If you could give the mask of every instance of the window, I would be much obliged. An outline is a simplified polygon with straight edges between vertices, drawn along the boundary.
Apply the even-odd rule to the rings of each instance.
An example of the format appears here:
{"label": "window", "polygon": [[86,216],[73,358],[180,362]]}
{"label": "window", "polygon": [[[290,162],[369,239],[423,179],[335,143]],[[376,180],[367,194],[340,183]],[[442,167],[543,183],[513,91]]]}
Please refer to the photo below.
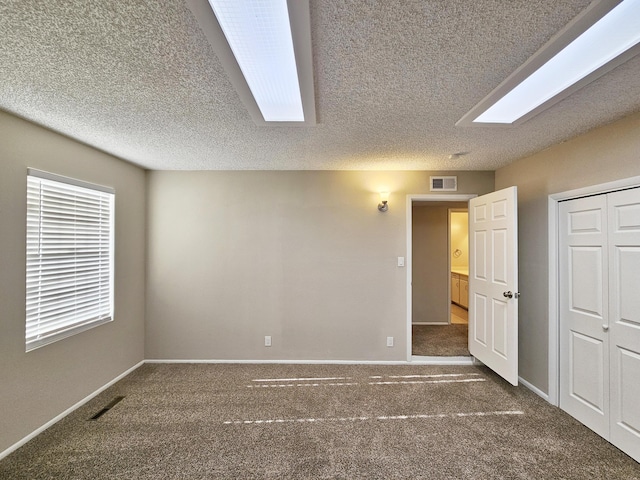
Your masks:
{"label": "window", "polygon": [[35,170],[29,168],[27,179],[26,339],[26,352],[113,320],[113,252],[114,192],[111,188],[99,186]]}

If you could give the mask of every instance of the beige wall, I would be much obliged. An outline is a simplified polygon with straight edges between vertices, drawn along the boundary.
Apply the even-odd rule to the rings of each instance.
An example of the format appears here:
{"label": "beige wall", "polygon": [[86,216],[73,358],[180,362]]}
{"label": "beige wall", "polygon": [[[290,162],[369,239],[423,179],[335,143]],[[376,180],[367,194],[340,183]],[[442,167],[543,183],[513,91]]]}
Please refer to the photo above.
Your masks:
{"label": "beige wall", "polygon": [[[112,157],[0,111],[0,453],[143,359],[145,211],[145,172]],[[115,237],[115,321],[25,354],[25,306],[26,180],[27,166],[96,183],[113,186],[116,190]]]}
{"label": "beige wall", "polygon": [[[406,256],[406,194],[428,193],[429,172],[290,171],[286,172],[151,172],[148,176],[148,231],[146,359],[406,360],[406,269],[397,267],[397,256]],[[459,172],[459,193],[484,193],[493,190],[493,172]],[[390,191],[389,211],[381,214],[377,209],[380,190]],[[264,347],[264,335],[272,335],[273,347]],[[395,347],[386,347],[386,336],[395,336]]]}
{"label": "beige wall", "polygon": [[421,202],[413,204],[412,255],[412,323],[418,323],[424,322],[449,324],[448,296],[450,279],[448,256],[449,233],[448,228],[448,217],[450,208],[467,208],[467,203],[458,202],[446,203]]}
{"label": "beige wall", "polygon": [[517,185],[519,201],[519,289],[522,295],[519,301],[519,370],[522,377],[544,391],[548,390],[548,195],[587,186],[640,175],[640,114],[635,114],[610,125],[594,130],[584,135],[516,162],[496,171],[496,189]]}
{"label": "beige wall", "polygon": [[[451,256],[451,266],[468,269],[469,265],[469,252],[468,229],[468,212],[451,212],[450,229],[451,227],[451,246],[450,250]],[[461,252],[459,256],[455,256],[454,253],[457,249]]]}

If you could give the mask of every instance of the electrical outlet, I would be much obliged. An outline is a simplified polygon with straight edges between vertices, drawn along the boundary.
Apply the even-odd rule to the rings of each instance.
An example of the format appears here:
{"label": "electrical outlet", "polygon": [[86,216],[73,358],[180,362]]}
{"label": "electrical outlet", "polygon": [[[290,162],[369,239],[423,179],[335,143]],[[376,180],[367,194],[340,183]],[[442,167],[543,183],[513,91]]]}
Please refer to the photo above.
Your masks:
{"label": "electrical outlet", "polygon": [[264,343],[266,347],[270,347],[272,344],[272,340],[271,336],[265,336],[265,338]]}
{"label": "electrical outlet", "polygon": [[394,345],[394,337],[390,336],[391,337],[387,337],[387,341],[386,343],[387,347],[393,347]]}

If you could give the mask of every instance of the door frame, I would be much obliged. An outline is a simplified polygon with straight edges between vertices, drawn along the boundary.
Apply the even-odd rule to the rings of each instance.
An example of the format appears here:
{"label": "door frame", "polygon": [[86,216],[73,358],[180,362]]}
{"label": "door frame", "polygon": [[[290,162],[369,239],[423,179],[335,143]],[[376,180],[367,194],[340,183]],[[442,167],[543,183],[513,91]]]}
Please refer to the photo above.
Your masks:
{"label": "door frame", "polygon": [[[448,221],[447,225],[448,239],[448,270],[450,274],[451,272],[452,264],[451,260],[453,256],[453,252],[451,250],[451,221],[452,213],[467,213],[467,217],[469,212],[468,206],[466,209],[462,208],[448,207]],[[451,287],[451,282],[449,282],[448,295],[448,324],[451,325],[451,306],[452,302]],[[469,243],[467,243],[467,249],[469,252]],[[467,227],[468,225],[468,218],[467,220]]]}
{"label": "door frame", "polygon": [[[406,199],[406,260],[405,265],[407,277],[406,283],[407,287],[406,298],[406,307],[407,311],[406,320],[407,331],[406,346],[406,350],[407,362],[412,362],[412,219],[412,206],[414,201],[435,202],[468,202],[469,200],[478,196],[477,194],[407,194]],[[459,363],[452,359],[451,363]]]}
{"label": "door frame", "polygon": [[598,195],[629,188],[640,187],[640,175],[623,179],[552,194],[548,196],[548,296],[549,301],[548,310],[549,327],[548,332],[549,337],[548,344],[548,390],[547,399],[552,405],[559,406],[560,376],[559,367],[560,369],[559,332],[560,327],[559,316],[559,268],[558,264],[559,258],[559,202],[587,196]]}

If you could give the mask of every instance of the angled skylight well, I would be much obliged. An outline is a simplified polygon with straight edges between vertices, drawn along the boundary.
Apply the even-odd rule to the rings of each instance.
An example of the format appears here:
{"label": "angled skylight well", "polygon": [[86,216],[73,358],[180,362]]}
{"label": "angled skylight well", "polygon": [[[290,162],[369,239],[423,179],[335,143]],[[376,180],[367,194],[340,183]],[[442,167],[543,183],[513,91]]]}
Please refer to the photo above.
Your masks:
{"label": "angled skylight well", "polygon": [[628,60],[640,52],[640,0],[626,0],[620,1],[602,0],[593,3],[531,58],[461,119],[456,126],[490,125],[516,125],[522,123]]}
{"label": "angled skylight well", "polygon": [[286,0],[208,0],[211,6],[258,105],[265,121],[303,121],[304,117]]}
{"label": "angled skylight well", "polygon": [[[299,78],[299,70],[305,71],[305,66],[297,66],[294,45],[295,36],[292,30],[292,23],[300,18],[300,14],[290,19],[290,10],[299,9],[299,4],[294,3],[288,6],[287,0],[208,0],[235,60],[258,108],[261,119],[265,122],[303,122],[315,114],[314,109],[308,112],[309,108],[305,108],[304,96]],[[299,46],[300,51],[308,50],[310,59],[310,33],[308,33],[308,45]],[[210,37],[214,50],[220,42]],[[236,67],[227,65],[225,68],[228,72]],[[218,51],[218,55],[224,63],[224,56]],[[232,83],[236,83],[231,73]],[[242,100],[247,104],[247,98]]]}

